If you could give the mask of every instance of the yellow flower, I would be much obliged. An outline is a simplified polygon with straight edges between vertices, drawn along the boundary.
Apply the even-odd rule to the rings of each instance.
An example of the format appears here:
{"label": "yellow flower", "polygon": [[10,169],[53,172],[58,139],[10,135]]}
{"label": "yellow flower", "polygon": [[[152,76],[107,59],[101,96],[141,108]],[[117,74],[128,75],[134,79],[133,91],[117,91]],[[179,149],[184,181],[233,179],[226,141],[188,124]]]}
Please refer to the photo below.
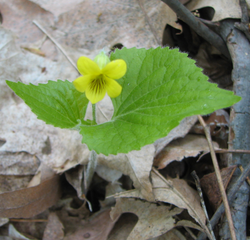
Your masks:
{"label": "yellow flower", "polygon": [[115,60],[110,62],[109,58],[104,54],[106,53],[102,52],[95,57],[94,61],[88,58],[83,56],[78,59],[77,63],[77,67],[82,76],[78,77],[73,83],[76,89],[81,92],[85,92],[87,99],[93,104],[94,104],[102,100],[107,92],[110,97],[114,98],[120,95],[122,89],[121,85],[113,79],[118,79],[124,76],[126,72],[127,68],[126,62],[121,59]]}

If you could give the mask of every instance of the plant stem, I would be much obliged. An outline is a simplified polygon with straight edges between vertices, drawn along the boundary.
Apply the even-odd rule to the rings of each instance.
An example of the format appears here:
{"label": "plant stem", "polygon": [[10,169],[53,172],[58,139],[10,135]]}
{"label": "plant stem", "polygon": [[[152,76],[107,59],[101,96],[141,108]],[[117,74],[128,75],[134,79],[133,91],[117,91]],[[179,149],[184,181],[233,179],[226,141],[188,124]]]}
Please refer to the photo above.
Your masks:
{"label": "plant stem", "polygon": [[96,119],[96,104],[92,104],[92,118],[93,124],[97,124]]}

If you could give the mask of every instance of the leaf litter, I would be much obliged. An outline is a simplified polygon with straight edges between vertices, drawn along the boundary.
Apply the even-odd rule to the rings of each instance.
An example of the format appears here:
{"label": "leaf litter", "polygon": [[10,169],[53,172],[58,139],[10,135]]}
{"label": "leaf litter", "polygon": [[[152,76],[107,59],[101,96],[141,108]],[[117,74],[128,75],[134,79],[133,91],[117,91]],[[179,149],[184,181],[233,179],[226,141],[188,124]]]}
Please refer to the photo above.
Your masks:
{"label": "leaf litter", "polygon": [[[166,175],[164,180],[152,170],[153,164],[160,169],[167,169],[169,162],[197,159],[199,154],[208,150],[203,136],[193,135],[199,143],[189,146],[192,142],[187,134],[191,131],[200,134],[198,125],[192,128],[197,120],[195,116],[184,119],[169,135],[138,151],[110,156],[99,155],[95,173],[90,180],[88,189],[84,189],[85,170],[90,153],[77,132],[52,127],[37,119],[27,106],[6,87],[5,80],[39,83],[60,79],[74,80],[78,74],[56,47],[31,21],[38,20],[45,26],[69,54],[75,62],[80,55],[92,57],[102,48],[110,48],[119,43],[127,47],[155,47],[161,44],[165,26],[170,25],[182,33],[182,25],[176,22],[177,16],[166,4],[143,0],[123,2],[119,0],[110,2],[102,1],[97,2],[76,0],[69,5],[68,1],[60,2],[60,8],[57,1],[25,1],[1,1],[0,6],[4,21],[0,31],[1,40],[0,47],[0,66],[1,78],[0,105],[1,109],[0,148],[0,177],[3,188],[0,197],[1,236],[18,237],[24,239],[33,239],[31,227],[37,225],[33,220],[39,222],[40,218],[47,221],[38,232],[42,233],[37,238],[46,239],[190,239],[184,227],[190,228],[194,235],[203,230],[207,232],[205,216],[200,205],[198,193],[188,179],[171,178]],[[234,1],[224,7],[229,11],[220,11],[222,5],[225,1],[220,2],[194,1],[187,3],[188,9],[193,10],[211,6],[215,12],[212,20],[217,21],[228,17],[240,18],[239,5]],[[98,113],[98,122],[107,121],[102,112],[110,117],[113,111],[108,98],[100,103]],[[11,222],[13,218],[27,219],[29,228],[22,228],[22,223]],[[213,142],[217,146],[225,146],[227,131],[223,128],[223,141]],[[215,126],[221,123],[225,126],[229,123],[217,118],[212,118]],[[93,206],[95,213],[91,213],[86,203],[87,198]],[[208,167],[210,159],[205,158],[199,161]],[[199,62],[205,61],[203,56]],[[8,226],[8,232],[3,230]],[[41,57],[40,50],[45,57]],[[171,157],[165,155],[170,152]],[[200,171],[201,177],[205,173]],[[164,156],[158,161],[160,155]]]}

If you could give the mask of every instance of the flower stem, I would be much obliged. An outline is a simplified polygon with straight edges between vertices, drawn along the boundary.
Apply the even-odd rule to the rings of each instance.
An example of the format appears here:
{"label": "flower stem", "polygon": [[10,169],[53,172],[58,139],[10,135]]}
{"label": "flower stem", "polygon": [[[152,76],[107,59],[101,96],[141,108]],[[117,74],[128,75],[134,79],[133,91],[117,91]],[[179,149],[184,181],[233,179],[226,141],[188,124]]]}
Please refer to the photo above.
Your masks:
{"label": "flower stem", "polygon": [[93,124],[97,124],[96,119],[96,104],[92,104],[92,118]]}

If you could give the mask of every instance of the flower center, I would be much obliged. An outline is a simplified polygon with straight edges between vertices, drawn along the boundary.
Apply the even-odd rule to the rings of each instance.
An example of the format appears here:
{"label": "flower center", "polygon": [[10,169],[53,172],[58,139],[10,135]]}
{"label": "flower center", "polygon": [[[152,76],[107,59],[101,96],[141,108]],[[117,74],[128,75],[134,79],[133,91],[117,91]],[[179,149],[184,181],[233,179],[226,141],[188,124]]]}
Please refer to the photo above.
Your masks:
{"label": "flower center", "polygon": [[105,88],[106,82],[104,77],[102,74],[96,77],[96,78],[92,80],[90,87],[91,90],[96,94],[100,94]]}

